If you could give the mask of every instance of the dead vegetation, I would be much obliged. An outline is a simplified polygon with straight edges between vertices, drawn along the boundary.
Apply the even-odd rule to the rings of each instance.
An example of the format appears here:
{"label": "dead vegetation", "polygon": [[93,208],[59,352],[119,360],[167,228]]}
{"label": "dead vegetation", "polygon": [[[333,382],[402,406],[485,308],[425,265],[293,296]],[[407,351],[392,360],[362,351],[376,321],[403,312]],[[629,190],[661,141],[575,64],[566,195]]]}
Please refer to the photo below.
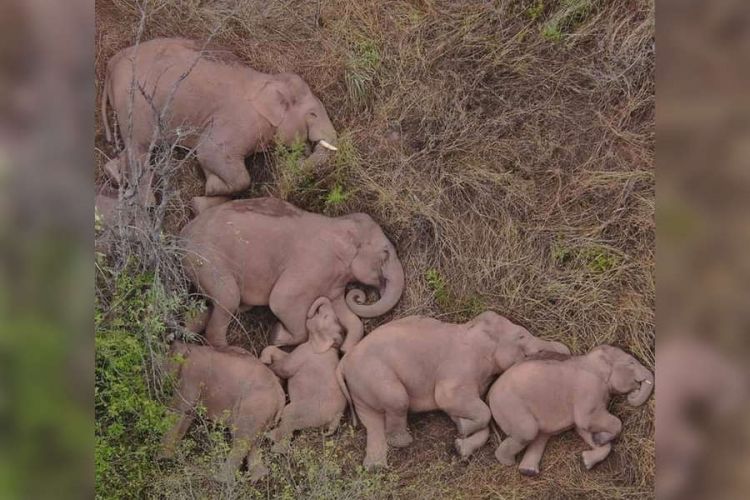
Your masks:
{"label": "dead vegetation", "polygon": [[[490,308],[526,326],[535,335],[564,342],[577,354],[605,341],[625,348],[653,369],[654,355],[654,6],[651,0],[412,1],[307,1],[97,0],[96,88],[100,89],[108,57],[134,42],[139,23],[139,4],[146,7],[143,39],[176,35],[203,40],[215,31],[214,43],[233,51],[243,62],[266,72],[290,71],[300,74],[323,101],[343,141],[335,159],[314,172],[289,171],[296,151],[285,150],[247,160],[254,185],[243,196],[280,195],[308,210],[337,214],[358,211],[370,213],[396,244],[407,274],[407,289],[393,313],[366,323],[367,330],[396,317],[419,313],[457,322]],[[614,412],[623,419],[625,431],[608,459],[591,472],[584,472],[578,454],[585,446],[572,434],[550,441],[540,478],[530,479],[497,464],[492,454],[495,438],[466,464],[450,452],[455,432],[446,416],[433,414],[410,417],[416,443],[389,456],[394,481],[381,495],[403,498],[576,497],[639,498],[652,495],[654,479],[653,401],[638,410],[616,402]],[[166,239],[187,221],[186,201],[202,191],[203,182],[190,159],[172,178],[176,199],[163,203]],[[268,311],[247,313],[233,333],[233,340],[259,352],[271,323]],[[361,458],[365,431],[342,432],[333,438],[355,461],[342,467],[345,478]],[[186,496],[185,489],[174,489],[186,467],[160,482],[160,494]],[[304,434],[295,446],[317,448],[324,442],[315,432]],[[102,123],[98,124],[97,147],[111,157],[115,151],[103,142]],[[97,155],[97,178],[101,183],[104,155]],[[258,491],[279,493],[273,485],[266,484]],[[191,495],[210,496],[210,490],[192,490]]]}

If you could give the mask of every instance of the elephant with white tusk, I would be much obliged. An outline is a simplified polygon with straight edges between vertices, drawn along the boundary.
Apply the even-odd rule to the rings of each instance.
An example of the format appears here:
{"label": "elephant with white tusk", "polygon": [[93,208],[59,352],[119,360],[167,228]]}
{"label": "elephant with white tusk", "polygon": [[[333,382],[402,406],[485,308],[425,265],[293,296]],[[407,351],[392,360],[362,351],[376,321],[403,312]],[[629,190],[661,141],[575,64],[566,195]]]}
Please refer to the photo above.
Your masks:
{"label": "elephant with white tusk", "polygon": [[546,341],[533,336],[526,329],[491,311],[486,311],[465,324],[452,324],[421,316],[411,316],[382,325],[370,333],[342,359],[336,371],[343,391],[353,403],[357,415],[367,429],[367,441],[364,465],[367,469],[387,466],[387,446],[406,447],[413,441],[407,427],[407,413],[444,410],[457,425],[460,436],[455,443],[460,456],[467,457],[486,442],[489,436],[490,409],[481,399],[496,375],[529,356],[548,351],[570,354],[568,348],[558,342]]}
{"label": "elephant with white tusk", "polygon": [[489,391],[488,402],[495,420],[508,437],[499,444],[495,456],[504,465],[514,465],[516,454],[526,449],[519,467],[521,474],[533,476],[539,474],[539,465],[549,437],[574,427],[580,436],[592,448],[582,453],[584,465],[588,470],[606,458],[611,450],[611,441],[621,432],[622,422],[607,411],[610,394],[628,394],[627,401],[634,406],[642,405],[650,396],[654,387],[654,375],[632,356],[617,348],[604,344],[582,356],[548,356],[526,361],[511,368],[501,375]]}
{"label": "elephant with white tusk", "polygon": [[[206,209],[184,227],[181,233],[185,247],[184,265],[191,279],[210,299],[212,306],[201,324],[190,328],[197,332],[205,328],[208,343],[216,347],[227,346],[226,333],[234,313],[255,305],[268,305],[281,323],[275,330],[272,341],[273,345],[297,345],[308,340],[307,322],[311,306],[321,297],[328,299],[334,313],[346,331],[346,337],[340,349],[345,352],[357,343],[363,335],[363,325],[358,316],[372,317],[384,314],[396,305],[404,289],[404,272],[395,248],[372,218],[365,214],[358,213],[332,218],[304,211],[284,201],[272,197],[231,201]],[[357,304],[350,296],[358,291],[353,289],[346,295],[346,286],[353,281],[379,288],[381,298],[372,304]],[[333,345],[312,335],[310,339],[315,352],[323,352]]]}
{"label": "elephant with white tusk", "polygon": [[[106,164],[105,171],[117,182],[121,181],[123,169],[128,165],[129,158],[144,168],[148,162],[148,150],[157,128],[163,134],[162,141],[177,142],[186,147],[194,148],[206,178],[205,195],[209,197],[223,197],[242,191],[250,185],[250,178],[243,160],[251,154],[265,149],[276,140],[289,145],[298,140],[307,141],[314,146],[313,154],[304,161],[311,167],[322,163],[331,151],[336,151],[337,134],[322,103],[299,76],[289,73],[267,74],[252,70],[226,51],[202,49],[199,43],[183,39],[154,39],[118,52],[109,61],[102,94],[101,111],[107,140],[111,141],[112,136],[107,119],[107,103],[112,103],[125,147],[120,156]],[[138,191],[143,203],[153,203],[152,182],[153,173],[146,168],[138,183]],[[206,205],[206,200],[196,200],[202,207]]]}

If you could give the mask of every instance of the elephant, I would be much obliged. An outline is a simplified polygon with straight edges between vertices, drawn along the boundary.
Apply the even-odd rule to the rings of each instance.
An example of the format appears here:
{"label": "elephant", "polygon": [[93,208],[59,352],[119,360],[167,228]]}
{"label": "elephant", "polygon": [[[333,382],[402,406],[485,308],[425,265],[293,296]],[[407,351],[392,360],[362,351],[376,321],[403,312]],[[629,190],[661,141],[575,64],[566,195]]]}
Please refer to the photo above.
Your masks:
{"label": "elephant", "polygon": [[467,457],[486,442],[489,436],[490,408],[481,400],[495,376],[526,357],[545,351],[569,353],[568,348],[558,342],[546,341],[533,336],[524,328],[492,311],[485,311],[467,323],[453,324],[422,316],[411,316],[390,322],[375,329],[341,359],[337,374],[345,394],[353,403],[357,415],[367,430],[367,441],[364,465],[368,470],[387,466],[387,446],[406,447],[413,441],[407,427],[407,412],[445,411],[457,426],[460,437],[454,442],[460,456]]}
{"label": "elephant", "polygon": [[[274,140],[289,145],[299,141],[308,141],[315,147],[305,166],[312,168],[324,162],[331,151],[336,151],[337,135],[324,106],[300,77],[292,73],[266,74],[249,68],[228,51],[202,49],[195,41],[176,38],[158,38],[124,49],[113,56],[108,63],[101,100],[101,113],[107,141],[111,143],[112,137],[107,118],[107,103],[112,103],[124,145],[121,155],[105,164],[105,171],[117,182],[121,181],[123,169],[134,161],[143,166],[147,165],[149,149],[156,131],[161,132],[163,142],[178,143],[195,151],[206,180],[205,196],[222,198],[246,189],[250,184],[250,177],[244,163],[245,156],[266,149]],[[139,200],[153,205],[152,179],[153,172],[144,170],[138,181]],[[194,203],[206,203],[199,198]]]}
{"label": "elephant", "polygon": [[[321,296],[329,299],[333,311],[347,333],[341,349],[344,353],[363,337],[363,327],[360,317],[369,318],[384,314],[397,304],[404,288],[404,272],[395,248],[372,218],[365,214],[358,213],[332,218],[304,211],[287,202],[272,197],[229,201],[206,209],[186,225],[181,232],[185,252],[183,262],[186,272],[195,285],[206,294],[212,304],[196,332],[204,328],[209,345],[221,348],[227,345],[226,332],[234,313],[258,305],[268,305],[280,322],[271,338],[274,345],[297,345],[308,340],[307,317],[312,304]],[[363,304],[365,293],[357,288],[346,292],[346,285],[354,281],[378,288],[381,296],[373,304]],[[323,352],[329,348],[312,337],[312,346],[315,353]]]}
{"label": "elephant", "polygon": [[549,437],[575,427],[576,431],[591,449],[581,453],[587,471],[606,458],[611,450],[611,441],[621,433],[622,422],[607,410],[611,394],[628,394],[627,401],[634,406],[641,406],[653,392],[654,375],[632,356],[617,348],[602,344],[583,356],[554,355],[525,361],[506,370],[489,389],[488,401],[494,420],[507,436],[496,449],[495,456],[503,465],[514,465],[516,453],[526,449],[518,470],[524,475],[533,476],[539,474],[539,465]]}
{"label": "elephant", "polygon": [[170,349],[169,370],[180,380],[170,406],[178,415],[178,421],[163,437],[159,458],[173,458],[178,441],[184,436],[194,419],[196,407],[200,404],[206,408],[208,418],[228,425],[232,433],[232,446],[227,459],[215,479],[222,483],[232,482],[246,457],[249,480],[256,481],[268,474],[268,469],[263,463],[258,445],[264,431],[277,423],[285,404],[285,395],[279,380],[270,369],[249,353],[237,347],[226,351],[218,351],[210,347],[173,341]]}
{"label": "elephant", "polygon": [[[335,343],[331,342],[328,349],[320,353],[316,352],[311,340],[297,346],[290,354],[274,346],[268,346],[262,352],[260,358],[278,377],[289,380],[287,388],[290,402],[283,410],[280,424],[267,435],[275,443],[273,451],[283,451],[293,431],[329,425],[323,435],[330,436],[335,432],[346,408],[347,402],[338,384],[335,373],[339,362],[338,351],[335,347]],[[334,314],[329,300],[323,297],[315,301],[311,309],[307,326],[311,339],[320,336],[327,338],[341,338],[342,327]]]}

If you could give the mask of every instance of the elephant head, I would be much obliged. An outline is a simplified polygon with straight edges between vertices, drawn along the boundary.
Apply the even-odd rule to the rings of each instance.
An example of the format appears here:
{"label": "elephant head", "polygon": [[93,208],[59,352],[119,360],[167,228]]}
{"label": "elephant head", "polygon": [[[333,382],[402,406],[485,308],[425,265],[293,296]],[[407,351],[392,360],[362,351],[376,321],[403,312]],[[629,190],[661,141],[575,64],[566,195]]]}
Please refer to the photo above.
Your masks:
{"label": "elephant head", "polygon": [[640,406],[649,398],[654,387],[654,375],[632,356],[615,347],[607,345],[602,345],[592,350],[588,355],[607,376],[607,382],[611,393],[618,394],[628,394],[627,401],[633,406]]}
{"label": "elephant head", "polygon": [[330,300],[325,297],[320,297],[313,302],[308,312],[306,326],[309,333],[309,340],[313,348],[316,353],[321,353],[326,351],[332,347],[340,347],[343,342],[343,328],[336,315],[333,310]]}
{"label": "elephant head", "polygon": [[260,113],[276,130],[277,137],[285,144],[291,144],[298,139],[306,140],[314,145],[313,154],[305,161],[310,162],[315,166],[323,162],[331,151],[336,151],[337,134],[322,103],[310,90],[308,86],[299,76],[288,72],[273,76],[265,82],[253,99],[253,105]]}
{"label": "elephant head", "polygon": [[351,261],[351,272],[355,280],[363,284],[379,288],[380,299],[372,304],[364,304],[365,294],[362,290],[352,289],[346,294],[346,302],[351,311],[362,318],[370,318],[380,316],[394,307],[399,300],[404,288],[404,271],[394,246],[384,234],[380,227],[366,214],[352,214],[342,218],[353,224],[355,228],[352,236],[355,248],[355,253]]}
{"label": "elephant head", "polygon": [[536,337],[523,327],[492,311],[485,311],[468,323],[469,332],[478,332],[490,338],[495,344],[493,355],[495,363],[501,371],[505,371],[516,363],[532,357],[555,356],[570,356],[570,350],[560,342],[543,340]]}

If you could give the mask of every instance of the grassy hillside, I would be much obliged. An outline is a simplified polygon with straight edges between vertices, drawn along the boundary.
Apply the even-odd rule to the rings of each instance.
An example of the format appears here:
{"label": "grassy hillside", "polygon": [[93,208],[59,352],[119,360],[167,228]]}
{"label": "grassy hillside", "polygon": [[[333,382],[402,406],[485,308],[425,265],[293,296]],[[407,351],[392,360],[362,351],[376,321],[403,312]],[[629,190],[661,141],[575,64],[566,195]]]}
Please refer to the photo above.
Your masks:
{"label": "grassy hillside", "polygon": [[[605,341],[626,348],[653,369],[654,358],[654,8],[652,0],[384,1],[307,1],[97,0],[96,76],[99,91],[108,58],[140,36],[145,40],[161,36],[184,36],[226,47],[254,68],[269,72],[291,71],[302,76],[325,105],[341,137],[341,150],[333,160],[314,172],[301,172],[289,167],[298,151],[280,150],[248,160],[253,186],[242,196],[276,195],[307,209],[333,215],[363,210],[374,217],[397,246],[407,274],[407,287],[401,302],[389,315],[366,322],[366,331],[394,318],[417,313],[460,322],[487,308],[504,314],[542,338],[561,340],[577,354]],[[169,251],[169,237],[187,221],[186,202],[203,188],[193,158],[181,158],[186,164],[172,182],[174,198],[164,202],[164,233],[153,246],[119,245],[115,262],[101,259],[98,272],[97,353],[97,468],[101,497],[139,494],[175,497],[237,496],[343,498],[488,498],[649,497],[654,486],[653,401],[636,410],[617,400],[612,411],[624,421],[624,431],[608,461],[585,473],[578,453],[586,447],[574,434],[551,440],[539,478],[530,479],[496,463],[493,454],[498,436],[466,463],[451,453],[456,429],[444,414],[410,416],[415,444],[389,453],[389,472],[368,475],[357,468],[364,454],[364,429],[346,428],[327,440],[312,430],[296,439],[292,456],[273,458],[273,477],[258,485],[222,491],[208,479],[211,465],[222,457],[222,433],[206,423],[192,430],[177,462],[159,463],[152,460],[167,392],[156,369],[166,336],[193,305],[178,277],[154,255]],[[267,310],[242,315],[229,340],[259,353],[273,320]],[[116,151],[104,142],[102,123],[98,123],[97,181],[102,182],[101,165]],[[113,412],[110,405],[132,397],[132,406]],[[132,383],[123,388],[116,385],[124,370]]]}

